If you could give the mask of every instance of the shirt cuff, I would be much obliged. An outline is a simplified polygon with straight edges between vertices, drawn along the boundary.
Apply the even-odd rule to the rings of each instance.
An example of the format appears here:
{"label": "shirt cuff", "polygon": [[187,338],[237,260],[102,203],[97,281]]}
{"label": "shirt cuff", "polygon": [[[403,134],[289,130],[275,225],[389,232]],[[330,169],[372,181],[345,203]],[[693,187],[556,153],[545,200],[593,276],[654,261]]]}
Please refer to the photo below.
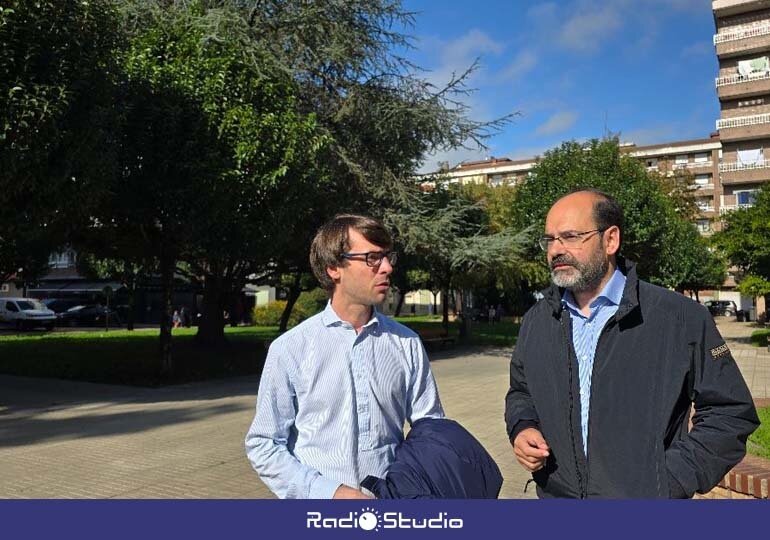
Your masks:
{"label": "shirt cuff", "polygon": [[339,481],[328,478],[318,474],[312,482],[309,489],[309,499],[332,499],[338,487],[342,485]]}

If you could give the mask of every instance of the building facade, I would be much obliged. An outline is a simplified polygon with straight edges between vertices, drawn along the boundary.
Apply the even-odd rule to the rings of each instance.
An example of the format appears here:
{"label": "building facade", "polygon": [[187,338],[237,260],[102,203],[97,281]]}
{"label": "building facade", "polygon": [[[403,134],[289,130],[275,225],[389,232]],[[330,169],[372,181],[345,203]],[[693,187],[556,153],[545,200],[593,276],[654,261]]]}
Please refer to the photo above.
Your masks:
{"label": "building facade", "polygon": [[716,31],[713,40],[720,70],[716,79],[716,90],[720,105],[720,118],[715,122],[722,145],[722,158],[719,164],[719,171],[723,188],[720,198],[722,211],[751,205],[756,191],[762,183],[770,180],[770,0],[713,0],[712,5]]}

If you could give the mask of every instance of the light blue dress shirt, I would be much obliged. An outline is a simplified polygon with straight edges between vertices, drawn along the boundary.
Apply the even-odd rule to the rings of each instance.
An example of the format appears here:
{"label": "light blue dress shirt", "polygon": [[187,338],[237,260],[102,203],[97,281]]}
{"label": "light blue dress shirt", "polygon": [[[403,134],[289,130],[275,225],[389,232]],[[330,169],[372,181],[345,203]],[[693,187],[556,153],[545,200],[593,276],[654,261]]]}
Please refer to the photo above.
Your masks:
{"label": "light blue dress shirt", "polygon": [[310,318],[275,340],[269,350],[259,386],[255,416],[245,440],[247,456],[264,483],[280,498],[331,498],[341,483],[357,489],[368,474],[383,477],[394,458],[395,449],[402,440],[405,421],[413,422],[424,417],[440,418],[444,416],[437,389],[423,345],[415,332],[374,310],[372,318],[357,335],[352,325],[339,319],[329,303],[324,311]]}
{"label": "light blue dress shirt", "polygon": [[570,290],[565,290],[562,297],[562,302],[568,309],[571,314],[573,343],[578,365],[581,410],[581,427],[584,453],[588,455],[587,448],[592,376],[596,347],[601,333],[608,321],[615,315],[621,301],[627,278],[617,268],[598,296],[590,305],[590,315],[587,317],[581,313]]}

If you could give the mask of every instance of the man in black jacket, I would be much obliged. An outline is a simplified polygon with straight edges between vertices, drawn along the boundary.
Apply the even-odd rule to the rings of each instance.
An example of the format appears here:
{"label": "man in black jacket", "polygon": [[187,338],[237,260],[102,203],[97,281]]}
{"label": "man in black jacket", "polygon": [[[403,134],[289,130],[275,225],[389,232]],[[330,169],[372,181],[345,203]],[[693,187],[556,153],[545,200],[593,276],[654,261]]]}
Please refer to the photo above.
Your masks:
{"label": "man in black jacket", "polygon": [[[546,252],[553,283],[543,298],[525,315],[510,367],[510,388],[506,397],[506,428],[518,462],[533,474],[539,497],[604,498],[685,498],[709,491],[745,454],[746,439],[759,424],[751,395],[726,345],[706,308],[679,294],[638,280],[634,265],[618,257],[623,231],[623,211],[613,198],[594,189],[571,193],[555,203],[548,213],[541,245]],[[692,429],[688,429],[693,404]]]}

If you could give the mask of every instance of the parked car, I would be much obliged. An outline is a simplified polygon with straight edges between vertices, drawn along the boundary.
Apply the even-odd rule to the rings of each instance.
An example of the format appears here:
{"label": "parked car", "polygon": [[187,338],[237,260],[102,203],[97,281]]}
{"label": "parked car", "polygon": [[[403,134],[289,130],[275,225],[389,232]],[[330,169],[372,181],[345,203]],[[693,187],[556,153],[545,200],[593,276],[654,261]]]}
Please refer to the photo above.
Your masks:
{"label": "parked car", "polygon": [[121,320],[116,310],[108,309],[104,306],[97,304],[91,304],[87,305],[78,305],[56,315],[60,326],[104,326],[107,318],[110,326],[121,326]]}
{"label": "parked car", "polygon": [[713,316],[726,316],[730,317],[736,315],[738,311],[737,307],[734,301],[722,300],[714,300],[705,302],[705,305]]}
{"label": "parked car", "polygon": [[12,325],[19,330],[30,329],[36,327],[43,327],[49,331],[54,327],[56,320],[56,316],[53,311],[45,307],[39,300],[31,298],[4,298],[0,300],[0,322]]}
{"label": "parked car", "polygon": [[64,312],[73,307],[84,304],[84,301],[81,299],[71,299],[51,298],[47,298],[40,301],[49,309],[53,311],[57,314]]}

